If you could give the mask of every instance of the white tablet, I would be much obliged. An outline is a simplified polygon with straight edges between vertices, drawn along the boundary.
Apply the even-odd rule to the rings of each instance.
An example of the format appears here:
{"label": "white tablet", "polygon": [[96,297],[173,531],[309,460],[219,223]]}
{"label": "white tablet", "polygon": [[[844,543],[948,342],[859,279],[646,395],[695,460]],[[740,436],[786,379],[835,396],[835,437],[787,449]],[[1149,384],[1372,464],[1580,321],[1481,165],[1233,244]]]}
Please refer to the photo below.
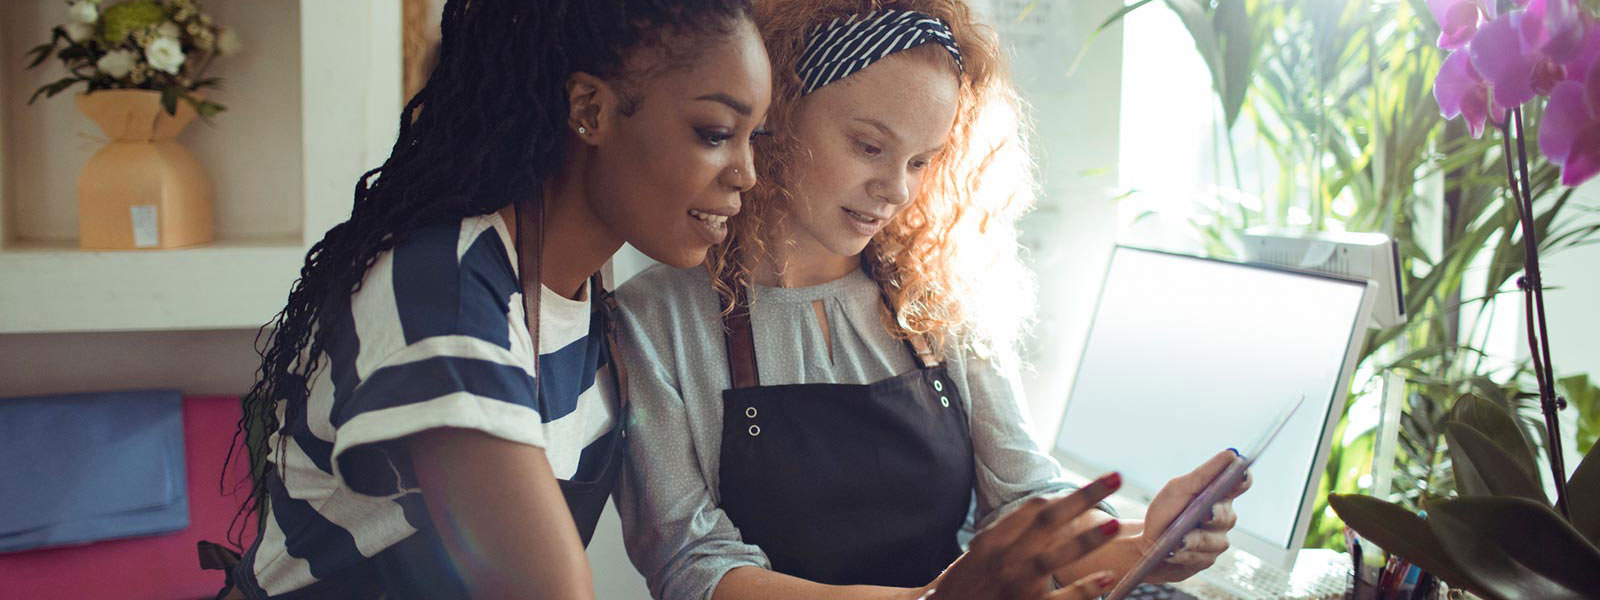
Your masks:
{"label": "white tablet", "polygon": [[1178,545],[1184,536],[1198,525],[1211,506],[1242,482],[1248,469],[1283,428],[1291,416],[1304,402],[1306,396],[1302,395],[1299,399],[1284,409],[1249,450],[1235,459],[1192,500],[1159,538],[1155,544],[1124,576],[1114,589],[1106,596],[1104,600],[1120,600],[1133,591]]}

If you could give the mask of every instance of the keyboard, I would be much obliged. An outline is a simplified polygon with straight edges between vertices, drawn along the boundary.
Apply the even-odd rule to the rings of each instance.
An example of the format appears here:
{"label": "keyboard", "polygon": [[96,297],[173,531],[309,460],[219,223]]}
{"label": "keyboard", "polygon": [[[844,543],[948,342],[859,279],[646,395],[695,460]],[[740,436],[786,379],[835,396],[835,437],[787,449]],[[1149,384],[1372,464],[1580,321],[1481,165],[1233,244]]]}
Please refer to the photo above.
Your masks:
{"label": "keyboard", "polygon": [[1197,597],[1167,585],[1142,584],[1134,589],[1125,599],[1130,600],[1201,600]]}
{"label": "keyboard", "polygon": [[1292,573],[1262,561],[1248,554],[1230,550],[1221,555],[1214,566],[1190,579],[1175,585],[1190,597],[1205,600],[1338,600],[1343,598],[1350,588],[1352,569],[1348,556],[1329,550],[1307,550],[1302,552]]}

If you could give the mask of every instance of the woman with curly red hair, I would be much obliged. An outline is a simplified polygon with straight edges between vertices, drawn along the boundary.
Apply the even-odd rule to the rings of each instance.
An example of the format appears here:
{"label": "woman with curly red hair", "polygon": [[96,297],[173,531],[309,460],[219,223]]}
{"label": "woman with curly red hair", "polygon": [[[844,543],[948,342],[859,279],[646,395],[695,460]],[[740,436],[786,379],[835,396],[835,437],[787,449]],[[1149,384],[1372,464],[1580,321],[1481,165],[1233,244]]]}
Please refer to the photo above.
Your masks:
{"label": "woman with curly red hair", "polygon": [[[772,60],[775,85],[766,138],[756,144],[759,181],[702,268],[648,270],[618,291],[628,355],[638,396],[629,423],[631,465],[617,496],[630,555],[658,598],[1013,598],[1090,598],[1101,594],[1150,546],[1183,507],[1233,456],[1225,451],[1162,490],[1141,525],[1123,525],[1091,504],[1119,485],[1113,473],[1073,495],[1075,508],[1058,508],[1041,498],[1070,491],[1057,464],[1026,433],[1016,349],[1030,310],[1031,278],[1018,257],[1016,222],[1032,202],[1033,182],[1017,94],[1005,74],[997,41],[960,0],[771,0],[757,3],[757,20]],[[1185,578],[1214,562],[1235,519],[1226,499],[1154,577],[1161,582]],[[964,556],[957,537],[970,511],[981,530]],[[1052,581],[1074,584],[1051,593]]]}

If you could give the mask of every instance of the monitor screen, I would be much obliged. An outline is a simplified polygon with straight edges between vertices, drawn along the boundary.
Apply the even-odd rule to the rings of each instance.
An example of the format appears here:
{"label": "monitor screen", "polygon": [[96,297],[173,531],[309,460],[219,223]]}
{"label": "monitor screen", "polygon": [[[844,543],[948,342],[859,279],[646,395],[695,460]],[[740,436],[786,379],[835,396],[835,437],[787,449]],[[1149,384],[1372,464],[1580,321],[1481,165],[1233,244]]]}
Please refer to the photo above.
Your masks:
{"label": "monitor screen", "polygon": [[1236,529],[1287,550],[1293,538],[1309,482],[1323,467],[1316,461],[1331,409],[1347,390],[1345,363],[1349,344],[1359,343],[1365,282],[1119,246],[1113,255],[1055,446],[1068,463],[1103,471],[1118,470],[1134,488],[1153,493],[1172,478],[1188,472],[1219,451],[1233,446],[1243,452],[1286,406],[1304,395],[1305,402],[1252,469],[1253,489],[1233,502],[1239,518]]}

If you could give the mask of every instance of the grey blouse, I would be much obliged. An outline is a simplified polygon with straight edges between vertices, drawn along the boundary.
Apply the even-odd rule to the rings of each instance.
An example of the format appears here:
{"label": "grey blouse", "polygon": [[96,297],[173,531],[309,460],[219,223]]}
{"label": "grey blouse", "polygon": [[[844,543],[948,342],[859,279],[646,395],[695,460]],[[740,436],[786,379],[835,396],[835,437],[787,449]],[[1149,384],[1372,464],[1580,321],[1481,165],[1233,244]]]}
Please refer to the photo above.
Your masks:
{"label": "grey blouse", "polygon": [[[628,464],[615,495],[629,557],[646,579],[653,597],[666,600],[709,599],[723,574],[739,566],[771,567],[760,547],[743,543],[739,531],[718,506],[722,391],[731,387],[718,300],[704,268],[676,269],[658,264],[633,278],[616,292],[621,309],[621,351],[629,369]],[[825,383],[866,384],[909,371],[917,365],[903,342],[892,336],[882,323],[883,306],[878,285],[859,269],[838,280],[808,288],[753,288],[751,318],[761,385]],[[1029,497],[1073,489],[1062,480],[1060,466],[1029,437],[1019,376],[966,352],[948,352],[945,362],[951,378],[967,404],[976,462],[976,521],[980,528]],[[813,302],[822,301],[831,337],[831,351],[813,311]]]}

